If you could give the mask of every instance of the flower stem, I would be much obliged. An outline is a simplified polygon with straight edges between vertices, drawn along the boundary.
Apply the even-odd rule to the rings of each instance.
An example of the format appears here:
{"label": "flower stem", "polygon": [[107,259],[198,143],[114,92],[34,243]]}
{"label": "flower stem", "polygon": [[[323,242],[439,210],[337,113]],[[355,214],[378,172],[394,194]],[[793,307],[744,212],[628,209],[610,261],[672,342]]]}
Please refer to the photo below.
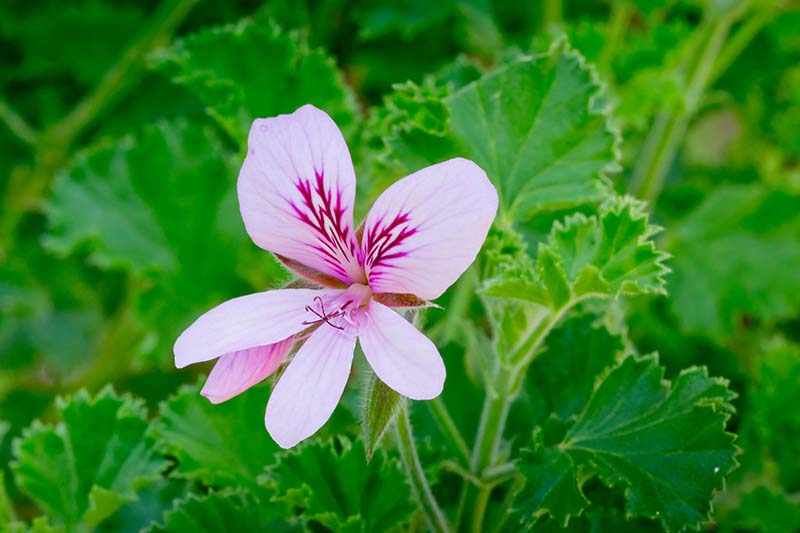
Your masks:
{"label": "flower stem", "polygon": [[464,487],[459,508],[459,514],[471,510],[471,516],[468,523],[463,523],[462,531],[483,532],[483,520],[490,496],[495,484],[488,482],[495,474],[492,467],[497,466],[498,454],[510,407],[518,393],[527,369],[539,351],[549,333],[576,301],[572,300],[560,308],[552,312],[534,329],[529,338],[525,339],[519,344],[518,353],[506,355],[506,359],[513,362],[509,364],[500,364],[493,378],[493,383],[489,384],[481,415],[470,465],[473,474],[485,483],[481,488],[469,483]]}
{"label": "flower stem", "polygon": [[419,459],[413,436],[407,405],[403,405],[396,418],[395,436],[405,470],[421,511],[425,517],[429,531],[441,533],[450,531],[446,519],[434,497],[426,478]]}
{"label": "flower stem", "polygon": [[14,134],[18,139],[31,146],[35,144],[37,134],[24,118],[3,99],[0,99],[0,120],[6,125],[10,132]]}
{"label": "flower stem", "polygon": [[690,50],[690,60],[687,66],[687,88],[682,112],[661,112],[656,118],[646,139],[641,157],[636,163],[633,174],[632,193],[654,205],[662,190],[667,173],[680,146],[690,121],[698,109],[703,94],[712,80],[712,74],[716,59],[724,43],[735,17],[734,12],[725,15],[709,17],[698,30],[696,47]]}

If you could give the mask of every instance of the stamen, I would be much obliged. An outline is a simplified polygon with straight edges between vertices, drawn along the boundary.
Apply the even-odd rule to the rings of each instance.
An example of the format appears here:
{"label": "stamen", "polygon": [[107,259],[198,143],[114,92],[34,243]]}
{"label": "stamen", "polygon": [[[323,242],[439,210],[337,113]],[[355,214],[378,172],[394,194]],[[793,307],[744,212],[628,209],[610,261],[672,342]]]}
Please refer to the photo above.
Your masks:
{"label": "stamen", "polygon": [[331,319],[344,315],[344,310],[350,302],[348,302],[340,308],[340,310],[334,313],[327,314],[324,308],[324,303],[321,297],[317,296],[313,300],[319,304],[321,313],[317,311],[310,306],[306,306],[305,310],[313,314],[319,318],[315,320],[303,321],[301,325],[313,325],[323,323],[323,322],[336,329],[340,330],[344,330],[344,327],[336,325],[330,322]]}

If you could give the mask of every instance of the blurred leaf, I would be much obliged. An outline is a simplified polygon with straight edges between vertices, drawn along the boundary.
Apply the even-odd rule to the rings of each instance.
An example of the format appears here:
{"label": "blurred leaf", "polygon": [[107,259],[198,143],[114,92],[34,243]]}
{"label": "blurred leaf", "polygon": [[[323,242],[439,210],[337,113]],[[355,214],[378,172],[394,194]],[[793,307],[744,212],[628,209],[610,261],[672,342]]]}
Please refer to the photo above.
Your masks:
{"label": "blurred leaf", "polygon": [[262,478],[262,482],[276,493],[275,499],[303,508],[302,517],[308,520],[314,520],[335,531],[387,532],[408,521],[415,507],[411,501],[410,489],[396,461],[388,459],[381,453],[375,454],[369,463],[365,463],[365,450],[359,441],[352,443],[344,438],[323,443],[319,441],[306,441],[290,451],[283,453]]}
{"label": "blurred leaf", "polygon": [[389,427],[402,404],[403,398],[379,379],[370,371],[367,385],[363,389],[362,410],[362,438],[364,443],[367,460],[371,459],[383,436]]}
{"label": "blurred leaf", "polygon": [[160,405],[159,414],[151,426],[151,434],[162,442],[167,453],[177,459],[177,465],[174,475],[200,481],[208,485],[224,487],[257,487],[256,479],[266,466],[274,462],[276,452],[280,449],[268,435],[264,426],[264,412],[268,395],[265,387],[256,387],[222,404],[214,405],[200,395],[198,386],[182,386],[176,394]]}
{"label": "blurred leaf", "polygon": [[230,155],[210,128],[183,121],[160,123],[134,136],[102,145],[84,154],[57,179],[48,209],[50,231],[44,241],[48,248],[62,257],[77,251],[89,249],[88,260],[104,269],[125,269],[136,274],[135,286],[144,289],[137,297],[138,316],[153,335],[151,351],[162,359],[177,334],[196,315],[224,299],[245,292],[250,286],[237,273],[237,266],[251,267],[257,264],[246,255],[256,253],[256,248],[249,244],[235,201],[234,171]]}
{"label": "blurred leaf", "polygon": [[722,524],[721,531],[755,531],[763,533],[780,533],[800,530],[800,505],[798,505],[797,497],[791,498],[784,494],[763,486],[759,486],[743,495],[732,516]]}
{"label": "blurred leaf", "polygon": [[643,203],[628,197],[617,197],[601,205],[598,215],[587,216],[580,213],[570,216],[564,221],[555,224],[546,243],[540,243],[534,270],[511,265],[485,284],[482,290],[488,296],[532,302],[557,310],[586,297],[616,296],[620,294],[665,294],[664,276],[669,270],[663,265],[668,255],[656,249],[652,238],[660,229],[649,224]]}
{"label": "blurred leaf", "polygon": [[125,396],[119,397],[108,387],[92,399],[84,390],[70,398],[56,402],[63,421],[53,426],[35,421],[14,444],[15,462],[11,465],[18,485],[53,518],[70,530],[80,527],[93,528],[127,502],[135,501],[139,490],[155,481],[167,463],[157,456],[154,440],[145,435],[148,426],[145,409],[141,401]]}
{"label": "blurred leaf", "polygon": [[320,51],[312,49],[298,35],[282,33],[273,23],[259,24],[245,20],[237,24],[207,29],[182,40],[155,55],[154,60],[175,82],[188,87],[207,105],[208,111],[243,147],[251,124],[255,118],[268,117],[291,112],[305,104],[311,103],[326,111],[344,132],[352,132],[357,108],[354,97],[344,82],[332,58]]}
{"label": "blurred leaf", "polygon": [[[182,533],[186,532],[207,533],[236,530],[247,531],[303,531],[299,526],[290,522],[290,511],[255,494],[241,489],[229,489],[222,491],[215,491],[203,496],[192,495],[185,499],[176,501],[174,509],[166,512],[163,519],[163,525],[154,525],[149,529],[150,533]],[[277,512],[278,510],[288,513],[283,515]]]}
{"label": "blurred leaf", "polygon": [[604,484],[625,490],[627,515],[659,519],[666,530],[675,530],[698,526],[706,520],[714,492],[722,488],[724,476],[736,466],[734,436],[724,430],[733,407],[729,403],[734,396],[723,379],[709,378],[703,368],[686,369],[673,383],[663,380],[663,370],[653,355],[639,359],[631,355],[602,379],[576,422],[561,439],[551,442],[538,429],[534,436],[534,449],[524,451],[518,467],[527,482],[518,500],[531,524],[545,512],[562,523],[581,513],[588,503],[582,492],[583,485],[592,474],[599,476]]}
{"label": "blurred leaf", "polygon": [[800,454],[800,413],[796,407],[800,401],[800,348],[783,341],[773,341],[762,349],[756,365],[756,375],[748,395],[748,411],[744,413],[741,432],[751,445],[745,448],[744,459],[749,467],[761,470],[772,470],[771,466],[762,464],[766,462],[774,462],[778,467],[775,472],[779,482],[788,492],[800,492],[800,464],[795,460]]}
{"label": "blurred leaf", "polygon": [[800,262],[800,197],[778,190],[769,190],[757,185],[721,186],[713,190],[703,202],[671,229],[672,242],[668,250],[674,255],[673,274],[670,279],[672,309],[679,322],[685,330],[704,334],[716,339],[727,337],[744,319],[773,321],[792,316],[800,309]]}

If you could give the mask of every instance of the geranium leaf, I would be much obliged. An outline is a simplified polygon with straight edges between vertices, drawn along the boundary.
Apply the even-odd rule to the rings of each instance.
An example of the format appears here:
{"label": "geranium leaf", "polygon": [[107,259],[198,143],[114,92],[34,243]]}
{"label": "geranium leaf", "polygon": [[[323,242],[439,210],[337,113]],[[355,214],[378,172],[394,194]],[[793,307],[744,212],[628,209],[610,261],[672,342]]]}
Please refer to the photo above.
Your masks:
{"label": "geranium leaf", "polygon": [[264,414],[268,393],[265,387],[256,387],[222,404],[214,405],[200,395],[198,386],[184,386],[173,396],[160,405],[158,417],[153,422],[151,431],[164,445],[165,451],[177,459],[176,475],[200,481],[212,486],[231,487],[257,487],[257,477],[267,465],[272,463],[279,448],[269,436],[264,426]]}
{"label": "geranium leaf", "polygon": [[[484,169],[498,188],[502,207],[515,218],[525,220],[541,212],[568,208],[601,200],[611,192],[607,173],[618,170],[617,135],[608,123],[600,85],[592,68],[586,65],[582,57],[560,40],[547,54],[520,57],[443,98],[442,90],[410,94],[408,85],[401,86],[387,102],[392,133],[386,136],[386,143],[395,150],[393,154],[408,170],[458,155],[471,159]],[[406,117],[391,111],[399,101]],[[419,125],[415,124],[421,113],[430,119]]]}
{"label": "geranium leaf", "polygon": [[237,24],[207,29],[185,38],[154,56],[155,62],[178,83],[187,86],[208,106],[209,113],[239,142],[244,143],[253,119],[292,112],[304,104],[314,104],[329,113],[339,127],[347,131],[353,126],[356,112],[355,98],[345,84],[332,58],[321,51],[312,49],[299,35],[283,33],[275,24],[258,24],[245,20]]}
{"label": "geranium leaf", "polygon": [[411,500],[410,489],[397,462],[380,453],[375,454],[370,462],[366,463],[364,446],[358,441],[352,443],[346,439],[342,438],[337,440],[324,442],[316,441],[306,442],[285,453],[269,468],[262,480],[264,484],[275,492],[275,499],[303,508],[302,517],[308,520],[314,520],[335,531],[358,531],[369,532],[388,531],[407,522],[415,508]]}
{"label": "geranium leaf", "polygon": [[128,396],[118,397],[111,388],[106,388],[93,398],[83,391],[70,398],[56,402],[62,421],[53,426],[36,421],[14,443],[15,460],[12,467],[18,486],[45,510],[56,522],[71,530],[79,526],[92,529],[124,504],[137,499],[136,491],[157,480],[167,463],[157,453],[155,441],[146,435],[147,426],[146,413],[143,403]]}
{"label": "geranium leaf", "polygon": [[642,203],[629,197],[618,197],[609,200],[600,206],[599,213],[590,217],[578,212],[555,224],[546,242],[539,244],[534,271],[522,272],[517,268],[502,269],[499,274],[485,283],[482,291],[488,296],[526,301],[557,309],[586,297],[614,297],[620,294],[665,294],[664,275],[669,271],[664,264],[667,255],[654,247],[653,236],[660,228],[650,225]]}
{"label": "geranium leaf", "polygon": [[191,531],[197,533],[210,533],[229,530],[233,527],[248,531],[273,531],[278,532],[303,531],[291,514],[291,510],[277,503],[270,502],[263,495],[242,490],[227,489],[223,491],[215,491],[203,496],[192,495],[182,500],[177,500],[173,509],[165,512],[162,524],[154,525],[149,529],[150,533],[181,533]]}
{"label": "geranium leaf", "polygon": [[708,377],[704,368],[691,368],[684,371],[672,382],[663,380],[663,370],[654,356],[639,358],[630,355],[600,381],[579,417],[562,438],[550,440],[536,436],[533,447],[521,459],[519,467],[528,482],[520,495],[520,501],[530,503],[525,509],[525,522],[532,523],[545,512],[562,523],[581,513],[587,502],[577,497],[587,479],[595,475],[605,484],[625,491],[627,515],[658,519],[669,532],[697,526],[706,521],[714,491],[722,489],[724,477],[736,466],[734,436],[725,431],[725,425],[733,409],[729,402],[734,396],[724,380]]}

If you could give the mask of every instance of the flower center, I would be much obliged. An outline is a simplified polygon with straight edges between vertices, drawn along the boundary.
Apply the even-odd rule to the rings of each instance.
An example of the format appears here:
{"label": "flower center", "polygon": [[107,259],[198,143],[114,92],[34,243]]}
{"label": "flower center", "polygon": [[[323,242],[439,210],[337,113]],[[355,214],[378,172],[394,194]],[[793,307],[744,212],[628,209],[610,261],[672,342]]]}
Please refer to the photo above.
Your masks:
{"label": "flower center", "polygon": [[372,296],[372,292],[368,286],[358,283],[354,283],[338,296],[325,302],[321,296],[315,296],[313,305],[306,305],[305,310],[313,316],[301,323],[308,326],[326,324],[338,330],[343,330],[349,325],[357,332],[362,330],[365,325],[365,314],[363,310]]}

